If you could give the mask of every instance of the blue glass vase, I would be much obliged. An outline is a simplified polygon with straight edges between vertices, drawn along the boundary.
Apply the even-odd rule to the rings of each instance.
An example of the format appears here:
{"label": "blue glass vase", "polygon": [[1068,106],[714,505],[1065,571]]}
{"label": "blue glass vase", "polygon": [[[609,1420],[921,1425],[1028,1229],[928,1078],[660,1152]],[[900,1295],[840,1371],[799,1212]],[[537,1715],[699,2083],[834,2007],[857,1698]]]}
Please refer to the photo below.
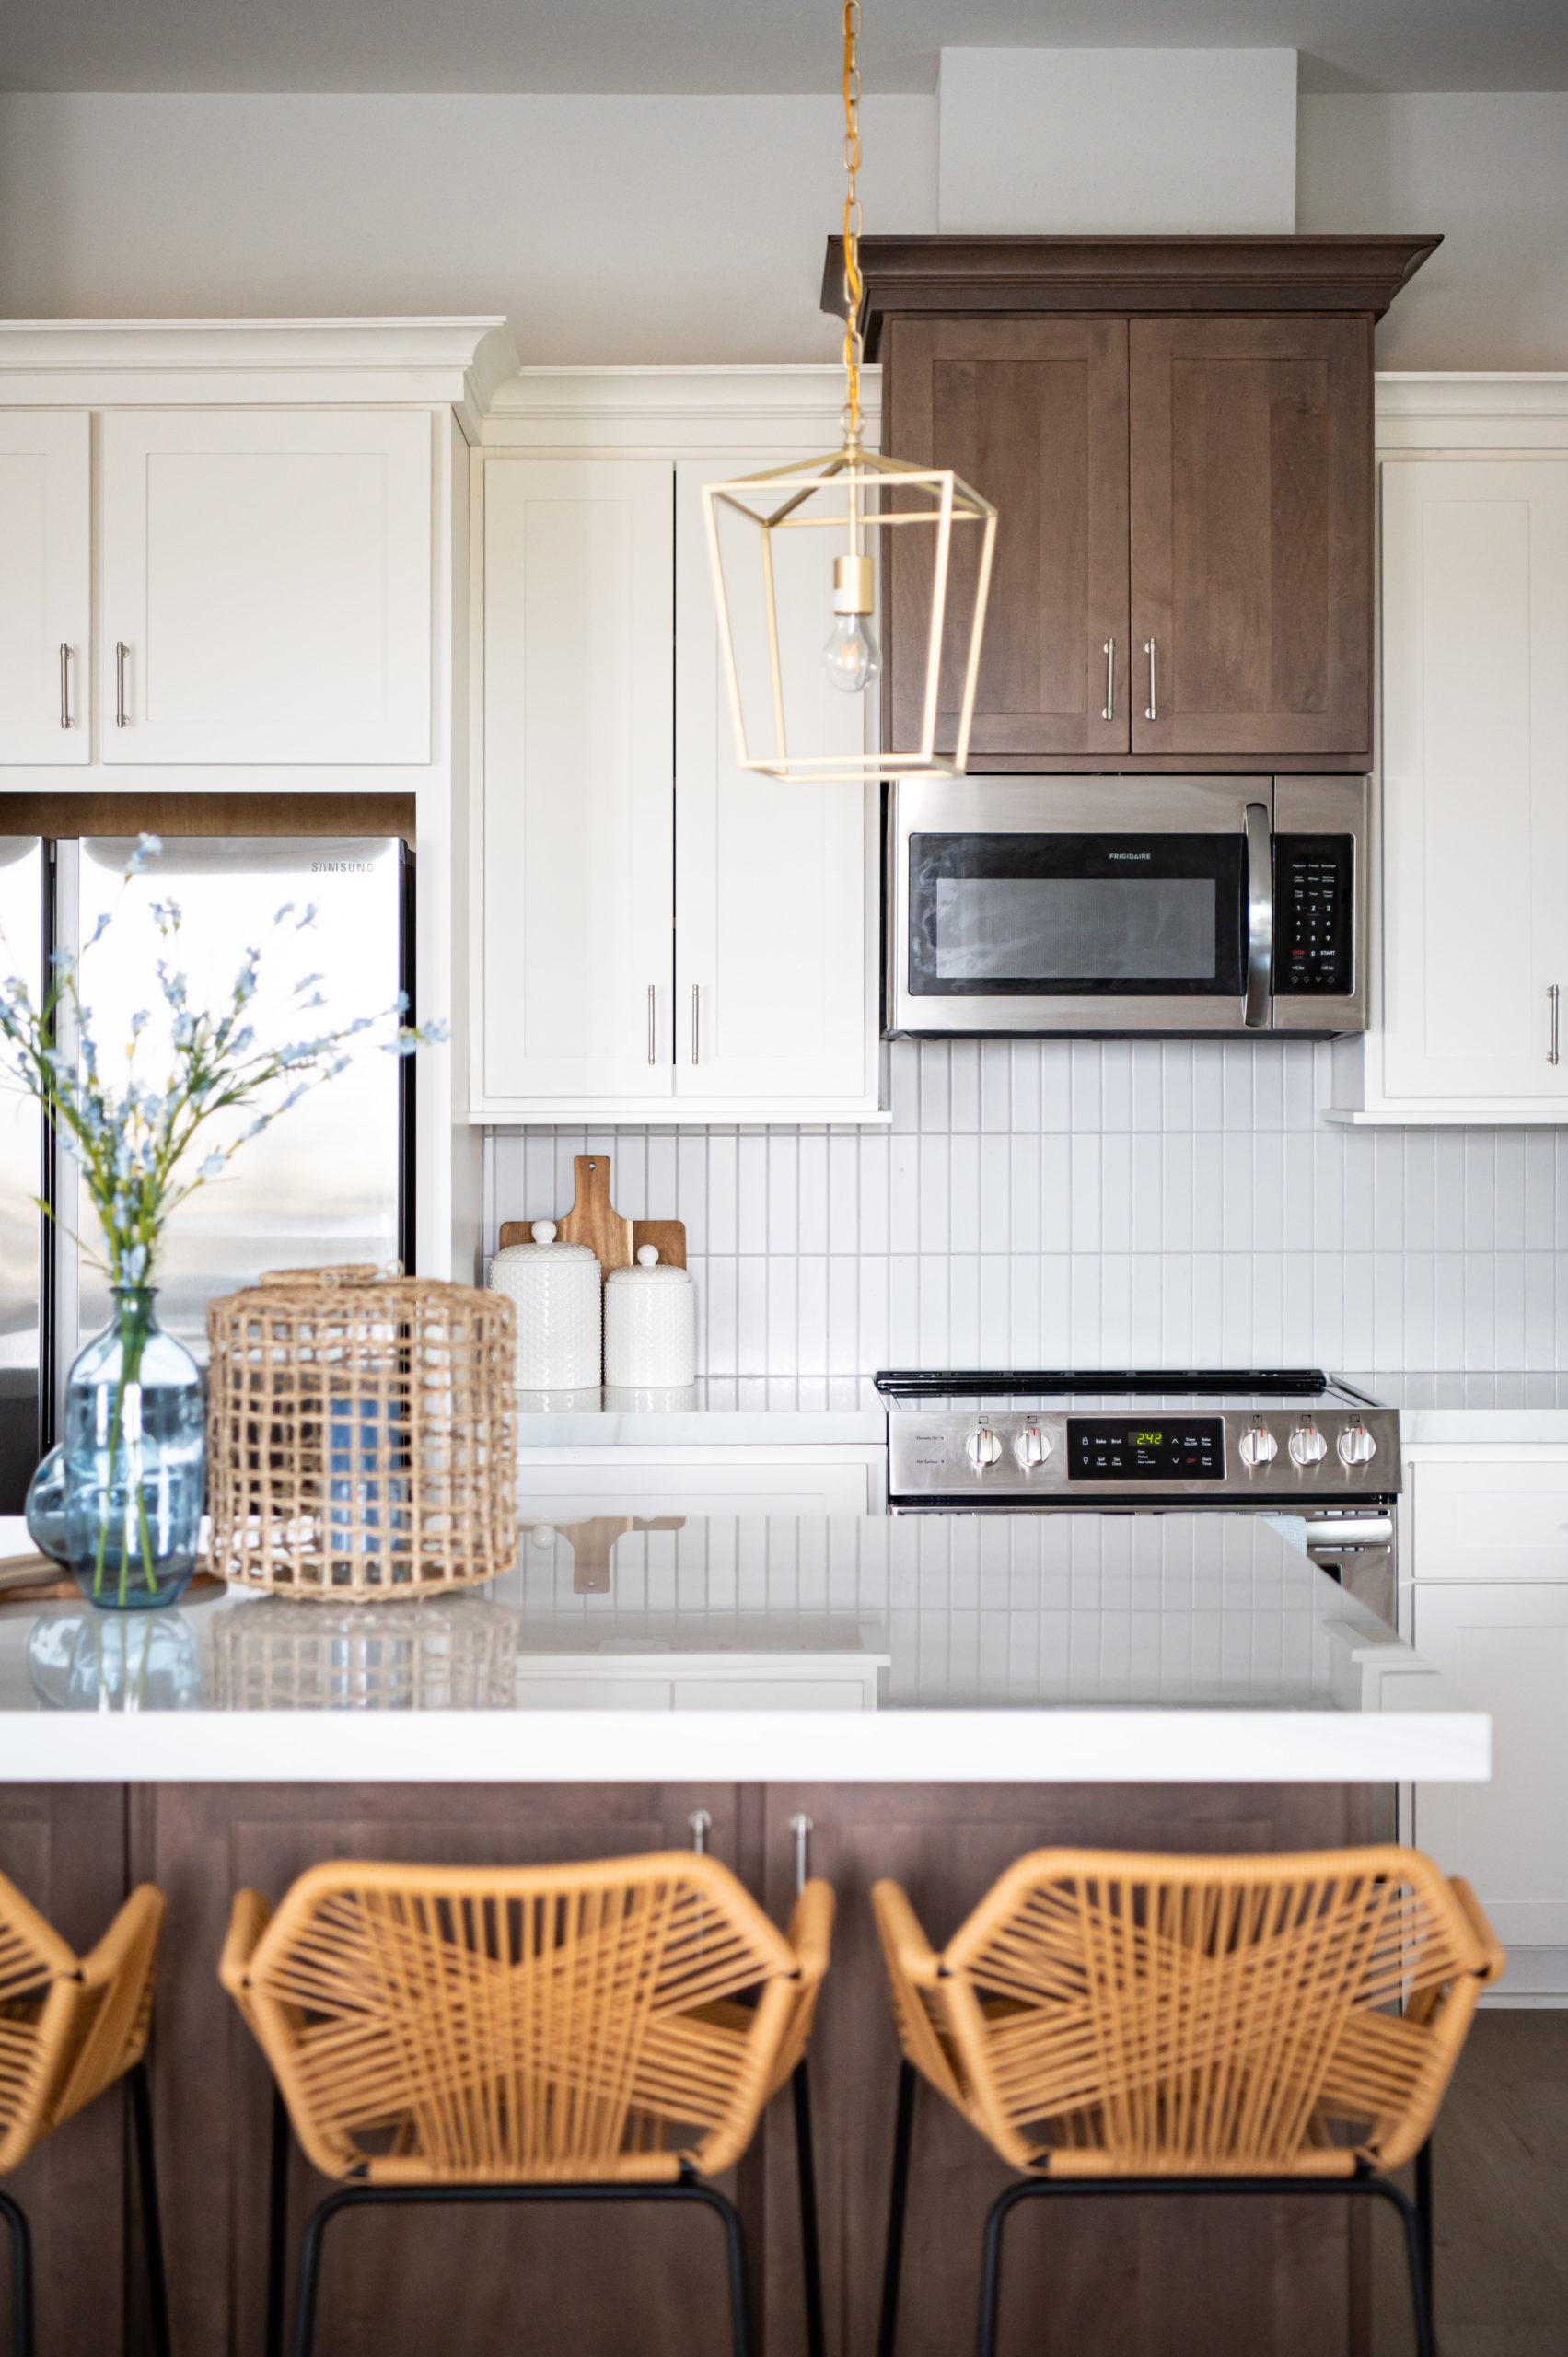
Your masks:
{"label": "blue glass vase", "polygon": [[136,1610],[171,1606],[182,1595],[196,1569],[204,1487],[204,1419],[201,1374],[188,1352],[157,1324],[153,1287],[115,1287],[113,1318],[108,1329],[81,1351],[67,1377],[64,1441],[37,1469],[26,1503],[29,1529],[39,1548],[68,1564],[84,1596],[102,1609]]}

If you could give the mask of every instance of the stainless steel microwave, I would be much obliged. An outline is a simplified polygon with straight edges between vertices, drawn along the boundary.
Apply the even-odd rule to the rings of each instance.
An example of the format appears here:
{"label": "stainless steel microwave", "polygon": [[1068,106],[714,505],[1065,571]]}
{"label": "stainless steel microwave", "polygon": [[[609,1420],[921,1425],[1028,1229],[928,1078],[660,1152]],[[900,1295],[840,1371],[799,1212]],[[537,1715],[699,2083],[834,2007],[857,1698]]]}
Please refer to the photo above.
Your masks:
{"label": "stainless steel microwave", "polygon": [[893,1036],[1278,1033],[1331,1036],[1365,1028],[1367,782],[1357,777],[1170,776],[900,781],[890,789],[886,1024]]}

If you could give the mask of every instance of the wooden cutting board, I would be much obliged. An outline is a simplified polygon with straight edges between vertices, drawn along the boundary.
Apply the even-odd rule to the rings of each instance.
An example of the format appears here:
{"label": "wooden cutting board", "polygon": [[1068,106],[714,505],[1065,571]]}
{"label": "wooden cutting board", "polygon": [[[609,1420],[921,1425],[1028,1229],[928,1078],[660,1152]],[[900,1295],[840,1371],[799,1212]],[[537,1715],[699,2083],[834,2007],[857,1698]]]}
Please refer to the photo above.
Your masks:
{"label": "wooden cutting board", "polygon": [[[602,1273],[634,1264],[637,1250],[645,1244],[656,1247],[662,1265],[686,1268],[686,1234],[684,1223],[677,1220],[629,1220],[614,1212],[610,1200],[610,1160],[606,1155],[575,1156],[575,1192],[573,1206],[557,1226],[562,1241],[588,1245],[598,1257]],[[503,1222],[498,1238],[501,1248],[532,1241],[533,1222]]]}

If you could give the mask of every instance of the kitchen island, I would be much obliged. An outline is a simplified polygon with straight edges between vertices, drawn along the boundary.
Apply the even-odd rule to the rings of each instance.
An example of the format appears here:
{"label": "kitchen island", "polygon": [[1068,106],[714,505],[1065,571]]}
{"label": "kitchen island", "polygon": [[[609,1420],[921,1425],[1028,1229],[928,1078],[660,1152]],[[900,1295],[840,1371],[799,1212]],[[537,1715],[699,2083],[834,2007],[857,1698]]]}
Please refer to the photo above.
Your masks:
{"label": "kitchen island", "polygon": [[[798,1817],[811,1818],[811,1865],[837,1888],[839,1929],[812,2053],[831,2357],[873,2346],[897,2060],[867,1897],[878,1875],[897,1875],[940,1943],[1013,1856],[1051,1840],[1198,1851],[1331,1845],[1390,1834],[1399,1783],[1485,1778],[1490,1727],[1267,1520],[1236,1515],[684,1516],[668,1496],[656,1512],[528,1526],[517,1570],[490,1592],[413,1607],[340,1608],[223,1594],[130,1623],[73,1607],[0,1610],[0,1862],[76,1942],[94,1935],[128,1883],[151,1877],[169,1897],[157,2021],[156,2096],[179,2342],[183,2351],[260,2357],[262,2311],[269,2083],[214,1969],[233,1889],[249,1882],[273,1898],[313,1859],[356,1854],[498,1864],[688,1845],[700,1811],[707,1843],[782,1921],[794,1895]],[[338,2357],[529,2345],[637,2357],[723,2347],[719,2276],[703,2221],[615,2223],[592,2210],[565,2216],[365,2213],[342,2235],[324,2286],[323,2342]],[[1008,2292],[1047,2345],[1132,2350],[1214,2349],[1349,2351],[1362,2344],[1365,2256],[1349,2220],[1263,2202],[1247,2225],[1233,2208],[1121,2204],[1019,2233]],[[980,2217],[1005,2176],[978,2138],[933,2101],[920,2107],[900,2357],[949,2357],[970,2341]],[[58,2357],[105,2357],[107,2193],[122,2177],[120,2130],[110,2104],[50,2142],[17,2182],[40,2222],[44,2330]],[[802,2351],[789,2107],[776,2104],[735,2186],[751,2236],[766,2357]],[[296,2156],[296,2216],[320,2185]]]}

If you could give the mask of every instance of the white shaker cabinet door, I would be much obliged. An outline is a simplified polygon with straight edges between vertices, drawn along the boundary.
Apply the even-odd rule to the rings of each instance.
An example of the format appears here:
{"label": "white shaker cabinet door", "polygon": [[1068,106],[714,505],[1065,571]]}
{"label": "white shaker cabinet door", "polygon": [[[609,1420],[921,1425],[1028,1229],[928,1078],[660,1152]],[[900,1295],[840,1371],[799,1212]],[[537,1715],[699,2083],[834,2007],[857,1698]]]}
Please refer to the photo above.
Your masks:
{"label": "white shaker cabinet door", "polygon": [[1388,461],[1383,468],[1384,1081],[1388,1097],[1432,1099],[1568,1099],[1568,459]]}
{"label": "white shaker cabinet door", "polygon": [[426,763],[431,758],[432,427],[428,412],[215,411],[110,412],[104,420],[102,513],[103,633],[99,663],[102,757],[121,763]]}
{"label": "white shaker cabinet door", "polygon": [[673,656],[673,468],[666,461],[494,460],[485,467],[484,781],[481,849],[482,1038],[475,1110],[593,1099],[666,1098],[671,1095]]}
{"label": "white shaker cabinet door", "polygon": [[90,758],[88,666],[90,593],[89,428],[85,412],[0,412],[0,762],[54,765],[85,762]]}
{"label": "white shaker cabinet door", "polygon": [[[876,1110],[877,1080],[874,901],[876,786],[854,783],[787,784],[743,771],[736,761],[729,697],[719,644],[701,487],[778,459],[681,462],[678,469],[676,573],[678,615],[676,1095],[686,1100],[721,1100],[738,1109]],[[780,639],[808,649],[799,724],[821,749],[862,754],[877,692],[846,697],[819,675],[813,657],[832,625],[832,553],[822,532],[801,535],[818,563],[778,576]]]}
{"label": "white shaker cabinet door", "polygon": [[1568,1817],[1562,1797],[1568,1784],[1568,1583],[1522,1585],[1493,1581],[1427,1585],[1418,1579],[1413,1596],[1411,1640],[1421,1655],[1449,1678],[1465,1704],[1492,1714],[1492,1778],[1486,1784],[1418,1785],[1414,1797],[1413,1840],[1448,1872],[1469,1879],[1505,1947],[1559,1952],[1535,1960],[1533,1970],[1517,1956],[1513,1987],[1568,1991]]}

